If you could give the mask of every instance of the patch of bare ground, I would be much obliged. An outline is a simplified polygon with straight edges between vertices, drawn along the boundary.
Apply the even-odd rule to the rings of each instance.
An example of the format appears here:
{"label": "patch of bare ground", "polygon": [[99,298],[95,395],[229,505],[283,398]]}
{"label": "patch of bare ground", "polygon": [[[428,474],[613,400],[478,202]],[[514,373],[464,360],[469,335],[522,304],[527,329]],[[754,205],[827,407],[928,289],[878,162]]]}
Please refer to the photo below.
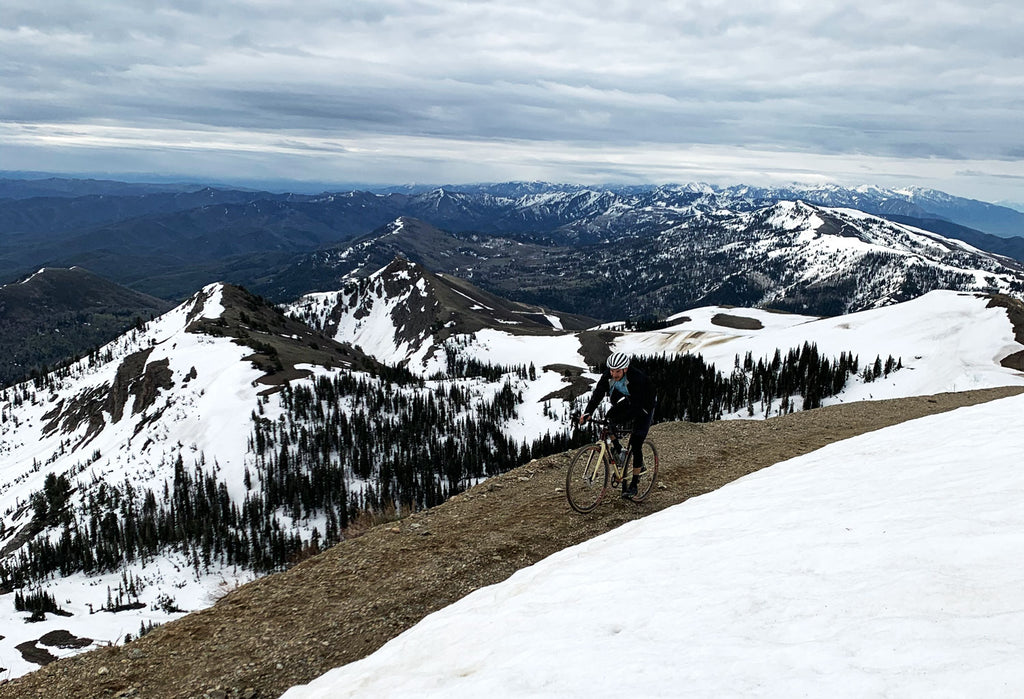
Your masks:
{"label": "patch of bare ground", "polygon": [[228,594],[210,608],[165,625],[124,646],[104,648],[57,662],[0,686],[0,698],[61,697],[66,699],[106,697],[277,697],[288,687],[309,681],[332,668],[362,658],[428,614],[454,602],[479,587],[502,581],[515,571],[618,526],[715,489],[743,475],[849,437],[920,417],[1019,393],[1023,389],[1007,388],[835,406],[759,421],[727,421],[708,424],[664,423],[651,429],[663,460],[659,486],[645,504],[612,499],[587,516],[574,513],[567,505],[562,490],[569,453],[540,459],[482,484],[440,506],[396,522],[379,525],[283,572],[263,578]]}
{"label": "patch of bare ground", "polygon": [[719,313],[711,319],[712,324],[734,329],[757,330],[763,329],[763,324],[757,319],[741,316]]}

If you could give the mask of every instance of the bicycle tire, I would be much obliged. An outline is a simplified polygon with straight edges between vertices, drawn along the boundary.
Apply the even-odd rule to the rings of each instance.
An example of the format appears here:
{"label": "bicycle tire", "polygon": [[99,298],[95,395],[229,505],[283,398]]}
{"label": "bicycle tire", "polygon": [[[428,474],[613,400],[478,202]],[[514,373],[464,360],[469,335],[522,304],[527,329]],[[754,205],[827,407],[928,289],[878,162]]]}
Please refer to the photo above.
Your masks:
{"label": "bicycle tire", "polygon": [[585,513],[592,511],[602,500],[606,492],[610,478],[610,467],[606,459],[602,459],[602,448],[599,442],[579,448],[574,455],[567,472],[565,491],[568,502],[575,511]]}
{"label": "bicycle tire", "polygon": [[[643,453],[643,459],[645,471],[641,474],[638,484],[637,494],[628,498],[635,502],[642,502],[648,497],[656,482],[659,468],[659,458],[656,446],[649,440],[645,440],[642,447]],[[626,478],[631,478],[633,455],[628,453],[625,468]]]}

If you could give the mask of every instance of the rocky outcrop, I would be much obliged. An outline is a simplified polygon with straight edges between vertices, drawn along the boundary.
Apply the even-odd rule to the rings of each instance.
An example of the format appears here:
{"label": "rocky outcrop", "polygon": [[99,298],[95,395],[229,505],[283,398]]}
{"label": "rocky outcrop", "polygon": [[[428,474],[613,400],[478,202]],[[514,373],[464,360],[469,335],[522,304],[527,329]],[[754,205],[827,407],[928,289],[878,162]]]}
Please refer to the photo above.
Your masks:
{"label": "rocky outcrop", "polygon": [[153,348],[149,348],[131,354],[124,358],[118,368],[113,382],[88,389],[67,403],[63,402],[43,417],[48,421],[44,428],[44,434],[49,434],[58,429],[67,434],[75,433],[83,424],[87,425],[84,435],[74,447],[80,447],[89,442],[101,431],[109,418],[111,423],[117,423],[123,418],[129,399],[133,399],[132,415],[140,414],[155,403],[160,389],[168,390],[174,386],[173,376],[167,359],[147,363]]}
{"label": "rocky outcrop", "polygon": [[[1000,307],[1006,309],[1007,314],[1014,329],[1015,340],[1019,343],[1024,344],[1024,303],[1017,299],[1003,294],[995,294],[991,296],[987,307]],[[1000,362],[1002,366],[1024,372],[1024,350],[1003,358]]]}

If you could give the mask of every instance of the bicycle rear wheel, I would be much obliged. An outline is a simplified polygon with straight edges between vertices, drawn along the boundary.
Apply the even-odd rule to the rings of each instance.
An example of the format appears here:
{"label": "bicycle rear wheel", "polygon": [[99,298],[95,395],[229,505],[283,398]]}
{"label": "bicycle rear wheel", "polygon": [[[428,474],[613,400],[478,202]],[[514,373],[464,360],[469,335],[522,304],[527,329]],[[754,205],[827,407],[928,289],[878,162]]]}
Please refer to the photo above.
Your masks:
{"label": "bicycle rear wheel", "polygon": [[566,478],[566,497],[571,507],[578,512],[585,513],[592,511],[601,501],[608,486],[610,475],[610,469],[607,461],[601,458],[602,449],[600,444],[591,444],[578,449],[570,464]]}
{"label": "bicycle rear wheel", "polygon": [[[659,464],[659,459],[656,447],[650,440],[645,440],[642,447],[644,471],[640,475],[638,485],[637,494],[629,498],[635,502],[641,502],[647,498],[654,486],[657,479]],[[627,456],[625,467],[625,478],[631,478],[632,470],[633,455],[631,451]]]}

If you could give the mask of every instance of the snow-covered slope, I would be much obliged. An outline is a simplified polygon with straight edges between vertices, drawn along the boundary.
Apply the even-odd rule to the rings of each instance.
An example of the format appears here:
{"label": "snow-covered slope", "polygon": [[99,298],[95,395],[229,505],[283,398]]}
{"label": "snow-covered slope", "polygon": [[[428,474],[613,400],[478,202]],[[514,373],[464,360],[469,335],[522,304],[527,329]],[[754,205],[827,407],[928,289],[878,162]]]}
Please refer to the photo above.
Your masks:
{"label": "snow-covered slope", "polygon": [[[180,306],[73,364],[32,381],[0,391],[0,644],[0,665],[9,676],[21,675],[46,660],[134,636],[146,627],[207,606],[228,588],[255,577],[262,567],[255,557],[275,544],[247,533],[241,517],[308,538],[313,527],[324,527],[320,520],[294,521],[279,509],[261,510],[266,490],[252,442],[255,418],[271,422],[281,416],[282,381],[302,382],[352,368],[357,358],[236,288],[214,283]],[[39,605],[43,620],[26,623]],[[18,610],[20,595],[36,599]]]}
{"label": "snow-covered slope", "polygon": [[[728,374],[738,355],[764,356],[815,341],[823,353],[854,351],[866,362],[878,354],[899,356],[905,368],[867,385],[855,376],[834,400],[855,400],[1024,383],[1021,373],[999,363],[1021,349],[1005,308],[990,308],[987,297],[942,291],[905,303],[829,320],[722,307],[689,310],[664,330],[632,333],[559,329],[564,319],[505,303],[453,278],[419,274],[409,263],[395,263],[353,289],[302,301],[304,316],[332,334],[329,338],[233,287],[213,284],[179,307],[65,369],[0,393],[0,592],[0,664],[12,677],[31,670],[43,649],[57,656],[82,650],[56,631],[67,631],[88,647],[137,634],[146,626],[207,605],[224,588],[285,564],[317,540],[335,540],[348,510],[395,492],[397,477],[381,485],[372,478],[415,464],[468,464],[456,472],[403,475],[413,502],[428,506],[455,488],[529,459],[531,441],[563,431],[594,377],[590,371],[613,347],[640,354],[698,352]],[[19,595],[48,595],[52,606],[38,623],[25,623],[31,612],[15,609],[15,589]],[[357,344],[386,362],[406,361],[407,370],[390,369],[352,348]],[[319,493],[313,504],[300,501],[307,490]],[[454,316],[432,314],[433,305]]]}
{"label": "snow-covered slope", "polygon": [[[510,302],[449,275],[433,274],[420,265],[399,256],[366,278],[349,281],[342,290],[307,295],[288,307],[289,314],[343,342],[349,343],[384,363],[405,366],[415,373],[429,375],[448,368],[441,346],[447,338],[457,335],[471,336],[484,329],[502,329],[514,336],[551,336],[564,334],[564,330],[586,327],[587,320],[533,306]],[[523,363],[525,357],[520,357],[508,364]]]}
{"label": "snow-covered slope", "polygon": [[[8,418],[0,427],[2,496],[23,501],[42,486],[43,470],[16,483],[10,476],[33,462],[52,462],[66,452],[89,450],[80,457],[81,470],[99,479],[120,483],[129,478],[137,487],[150,487],[155,468],[181,443],[219,463],[237,481],[242,470],[236,443],[247,434],[248,413],[258,390],[254,384],[263,374],[242,360],[253,350],[224,339],[185,330],[193,319],[218,319],[222,310],[220,285],[206,288],[191,301],[151,322],[144,330],[134,331],[73,366],[45,385],[24,384],[3,391],[1,407]],[[174,384],[173,394],[159,391],[159,387],[189,375],[191,379]],[[159,428],[139,433],[146,424]]]}
{"label": "snow-covered slope", "polygon": [[686,261],[679,266],[691,277],[696,294],[706,300],[829,315],[837,315],[909,300],[929,290],[942,289],[1011,293],[1019,296],[1024,290],[1024,273],[1018,262],[978,250],[968,244],[851,209],[826,208],[788,200],[747,213],[719,218],[699,215],[662,234],[654,243],[653,271],[640,273],[670,275],[663,261]]}
{"label": "snow-covered slope", "polygon": [[750,309],[711,307],[690,310],[674,318],[674,324],[661,330],[623,335],[614,342],[617,350],[638,354],[693,352],[699,354],[726,374],[733,369],[736,357],[752,353],[755,359],[770,357],[778,347],[784,351],[808,341],[814,341],[823,355],[837,356],[842,352],[852,352],[865,361],[880,355],[902,359],[903,369],[882,380],[867,384],[853,380],[843,393],[825,403],[907,396],[999,386],[1024,384],[1024,375],[1000,365],[1002,359],[1022,350],[1004,308],[990,305],[989,296],[947,291],[934,291],[909,302],[836,317],[820,318]]}
{"label": "snow-covered slope", "polygon": [[[23,537],[37,528],[57,541],[59,527],[39,528],[33,522],[32,495],[43,491],[48,475],[67,476],[72,503],[99,516],[115,511],[129,492],[161,491],[173,476],[176,457],[187,456],[214,464],[221,478],[239,490],[233,494],[241,501],[249,414],[257,402],[257,381],[263,374],[243,359],[253,351],[229,340],[185,330],[193,320],[220,318],[222,286],[209,286],[185,304],[74,365],[45,385],[24,384],[0,392],[0,532],[0,548],[5,568],[13,562],[5,556],[18,552]],[[147,624],[157,623],[209,605],[219,592],[253,577],[251,572],[221,565],[195,566],[189,550],[165,551],[155,558],[88,575],[76,573],[54,585],[32,586],[20,592],[29,593],[44,589],[63,611],[31,625],[24,622],[29,613],[14,610],[14,594],[3,594],[0,609],[0,666],[12,677],[36,668],[16,646],[43,638],[34,646],[58,657],[102,644],[121,642]],[[63,629],[83,641],[64,648],[59,639],[45,644],[46,634]],[[105,497],[95,486],[105,484]]]}
{"label": "snow-covered slope", "polygon": [[1024,432],[1013,428],[1024,408],[1024,397],[1015,397],[906,423],[838,443],[762,471],[562,552],[429,616],[373,654],[284,694],[287,699],[321,699],[354,696],[677,696],[714,697],[1017,696],[1024,677],[1024,577],[1018,557],[1024,546],[1024,476],[1019,468]]}

